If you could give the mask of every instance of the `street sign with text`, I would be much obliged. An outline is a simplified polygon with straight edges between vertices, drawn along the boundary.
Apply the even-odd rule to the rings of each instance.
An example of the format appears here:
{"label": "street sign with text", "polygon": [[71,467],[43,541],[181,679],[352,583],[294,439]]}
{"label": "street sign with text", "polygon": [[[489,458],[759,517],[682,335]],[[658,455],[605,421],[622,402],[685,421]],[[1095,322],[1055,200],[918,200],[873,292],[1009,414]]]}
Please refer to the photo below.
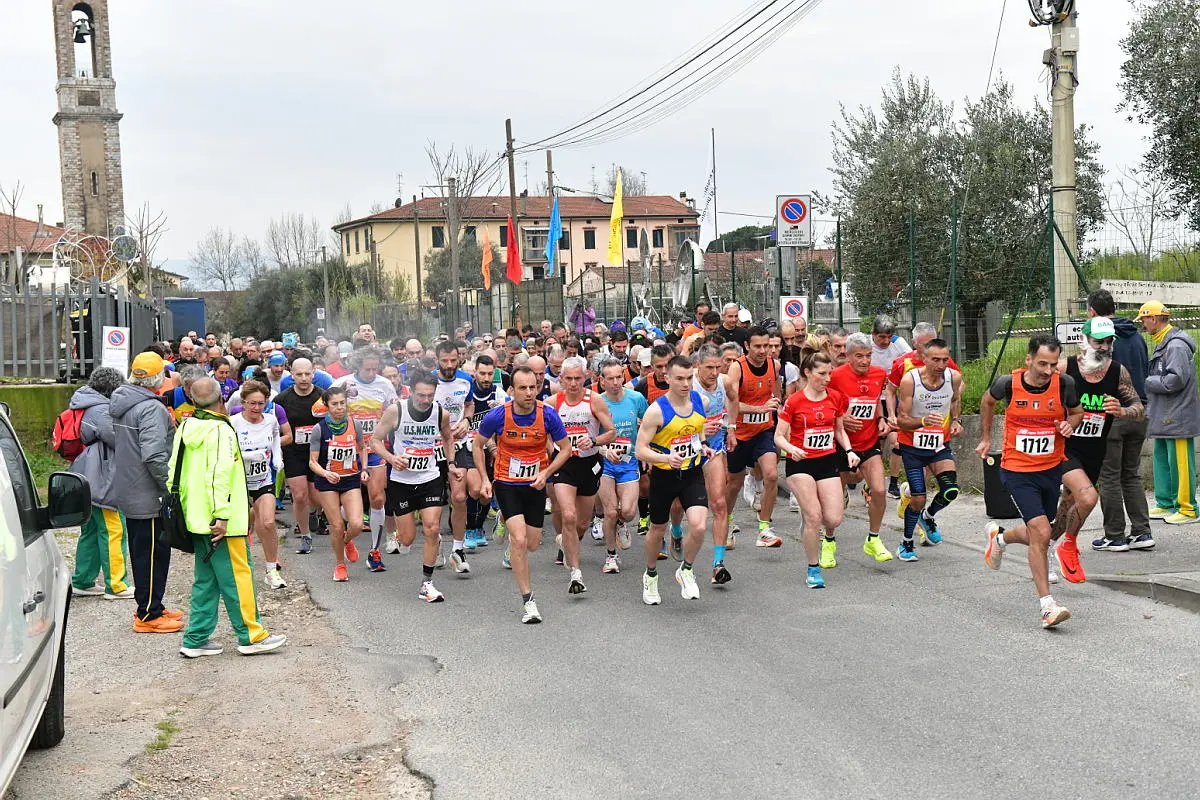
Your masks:
{"label": "street sign with text", "polygon": [[811,196],[805,194],[777,195],[776,212],[776,241],[780,247],[810,247],[812,243],[812,232],[810,208]]}

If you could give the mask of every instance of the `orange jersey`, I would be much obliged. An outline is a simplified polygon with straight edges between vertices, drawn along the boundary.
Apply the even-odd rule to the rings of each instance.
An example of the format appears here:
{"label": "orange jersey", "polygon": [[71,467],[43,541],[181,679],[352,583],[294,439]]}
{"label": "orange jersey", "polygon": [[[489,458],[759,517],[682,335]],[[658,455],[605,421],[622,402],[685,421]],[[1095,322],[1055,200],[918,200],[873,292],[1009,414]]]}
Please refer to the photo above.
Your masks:
{"label": "orange jersey", "polygon": [[496,458],[494,470],[495,479],[504,483],[528,484],[534,481],[538,473],[549,465],[548,450],[550,439],[546,428],[543,403],[539,400],[535,405],[535,418],[529,427],[519,426],[514,417],[512,403],[505,403],[505,418],[503,428],[496,436]]}
{"label": "orange jersey", "polygon": [[1067,410],[1061,406],[1060,374],[1055,371],[1045,392],[1034,394],[1025,389],[1022,379],[1026,369],[1017,369],[1012,374],[1011,398],[1005,410],[1002,468],[1015,472],[1038,472],[1058,466],[1064,460],[1065,438],[1057,431],[1057,423],[1065,419]]}
{"label": "orange jersey", "polygon": [[[747,356],[742,356],[736,361],[740,366],[741,378],[738,394],[739,405],[765,406],[775,395],[775,387],[779,378],[774,359],[768,358],[764,366],[765,371],[761,376],[752,372]],[[735,434],[737,441],[747,441],[763,431],[771,429],[775,423],[772,412],[748,412],[740,411],[736,424]]]}

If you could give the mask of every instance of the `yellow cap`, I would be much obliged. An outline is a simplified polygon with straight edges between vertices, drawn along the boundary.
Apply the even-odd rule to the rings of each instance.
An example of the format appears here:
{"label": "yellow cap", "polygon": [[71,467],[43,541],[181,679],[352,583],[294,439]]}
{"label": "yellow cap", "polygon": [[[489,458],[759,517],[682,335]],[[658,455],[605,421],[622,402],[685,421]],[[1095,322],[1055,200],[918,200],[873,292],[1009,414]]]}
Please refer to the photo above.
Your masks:
{"label": "yellow cap", "polygon": [[131,366],[131,374],[137,378],[146,378],[157,374],[163,370],[165,366],[164,360],[157,354],[153,352],[144,352],[137,355],[134,359]]}
{"label": "yellow cap", "polygon": [[1137,315],[1136,319],[1140,320],[1146,317],[1157,316],[1169,316],[1169,312],[1163,303],[1156,301],[1150,301],[1141,306]]}

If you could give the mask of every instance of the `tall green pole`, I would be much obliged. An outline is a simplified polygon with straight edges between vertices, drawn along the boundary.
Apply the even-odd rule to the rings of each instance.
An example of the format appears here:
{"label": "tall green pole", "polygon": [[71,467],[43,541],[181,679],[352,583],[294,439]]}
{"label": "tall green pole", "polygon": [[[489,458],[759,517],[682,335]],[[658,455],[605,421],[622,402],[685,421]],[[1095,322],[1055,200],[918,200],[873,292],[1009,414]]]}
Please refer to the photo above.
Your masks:
{"label": "tall green pole", "polygon": [[632,287],[631,270],[627,262],[627,287],[626,310],[626,326],[630,326],[633,314],[633,300]]}
{"label": "tall green pole", "polygon": [[950,274],[950,283],[951,333],[951,356],[957,360],[959,355],[957,346],[958,338],[957,272],[958,266],[958,210],[956,201],[952,201],[951,257]]}
{"label": "tall green pole", "polygon": [[730,263],[730,279],[731,293],[730,302],[737,302],[736,287],[736,270],[735,263],[736,247],[734,247],[729,250]]}
{"label": "tall green pole", "polygon": [[1054,213],[1053,189],[1049,196],[1047,223],[1048,235],[1049,281],[1050,332],[1055,333],[1056,317],[1056,273],[1054,263],[1055,248],[1054,227],[1055,220]]}
{"label": "tall green pole", "polygon": [[841,233],[840,216],[836,226],[835,252],[836,266],[838,278],[838,320],[839,328],[844,327],[843,290],[842,256],[841,243]]}
{"label": "tall green pole", "polygon": [[[794,252],[789,248],[785,248],[777,247],[777,257],[778,277],[777,294],[782,295],[783,289],[783,262],[785,252]],[[789,266],[789,272],[795,269],[795,263]]]}
{"label": "tall green pole", "polygon": [[915,325],[917,321],[917,309],[916,272],[915,233],[915,210],[910,207],[909,224],[909,267],[910,289],[911,325]]}

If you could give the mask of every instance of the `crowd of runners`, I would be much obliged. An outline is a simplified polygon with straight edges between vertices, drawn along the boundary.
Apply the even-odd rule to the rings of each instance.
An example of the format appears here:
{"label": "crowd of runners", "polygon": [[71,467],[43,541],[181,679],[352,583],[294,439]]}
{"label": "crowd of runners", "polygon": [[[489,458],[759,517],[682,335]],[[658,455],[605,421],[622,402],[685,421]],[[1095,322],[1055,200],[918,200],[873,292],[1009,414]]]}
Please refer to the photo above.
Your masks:
{"label": "crowd of runners", "polygon": [[[184,339],[162,392],[178,423],[192,413],[191,386],[198,378],[215,378],[243,455],[254,537],[262,548],[262,579],[271,590],[284,586],[275,513],[290,496],[295,553],[313,554],[314,535],[329,537],[334,582],[397,568],[421,570],[417,597],[429,603],[445,601],[438,569],[462,576],[482,567],[511,569],[528,623],[540,622],[529,553],[539,548],[549,519],[568,595],[588,592],[581,542],[605,548],[600,575],[639,570],[643,603],[661,604],[660,561],[674,562],[673,577],[685,601],[701,597],[696,561],[711,532],[710,586],[723,587],[735,578],[731,555],[739,543],[757,548],[782,548],[776,499],[802,534],[808,588],[822,589],[838,562],[844,510],[860,493],[867,510],[867,528],[854,534],[865,559],[911,563],[944,539],[937,517],[961,491],[951,441],[965,434],[960,420],[965,381],[946,343],[928,323],[914,326],[909,346],[886,316],[875,319],[870,333],[808,329],[803,321],[754,323],[733,303],[718,311],[703,303],[679,330],[661,331],[644,318],[575,330],[551,321],[479,334],[465,326],[430,341],[399,337],[383,344],[368,324],[342,343],[319,338],[306,348],[292,334],[279,341]],[[1025,545],[1043,627],[1055,627],[1071,615],[1051,594],[1051,583],[1085,581],[1076,538],[1098,499],[1096,487],[1112,421],[1142,419],[1145,408],[1128,370],[1114,359],[1111,297],[1097,293],[1078,348],[1043,334],[1028,340],[1025,366],[999,378],[982,394],[982,431],[1003,407],[1001,476],[1024,521],[1016,528],[986,527],[986,565],[996,570],[1011,544]],[[733,520],[739,501],[757,512],[757,528],[743,533]],[[899,537],[882,528],[889,498],[904,523]],[[1128,547],[1153,547],[1148,533],[1127,541]],[[974,450],[983,458],[994,448],[987,434]]]}

